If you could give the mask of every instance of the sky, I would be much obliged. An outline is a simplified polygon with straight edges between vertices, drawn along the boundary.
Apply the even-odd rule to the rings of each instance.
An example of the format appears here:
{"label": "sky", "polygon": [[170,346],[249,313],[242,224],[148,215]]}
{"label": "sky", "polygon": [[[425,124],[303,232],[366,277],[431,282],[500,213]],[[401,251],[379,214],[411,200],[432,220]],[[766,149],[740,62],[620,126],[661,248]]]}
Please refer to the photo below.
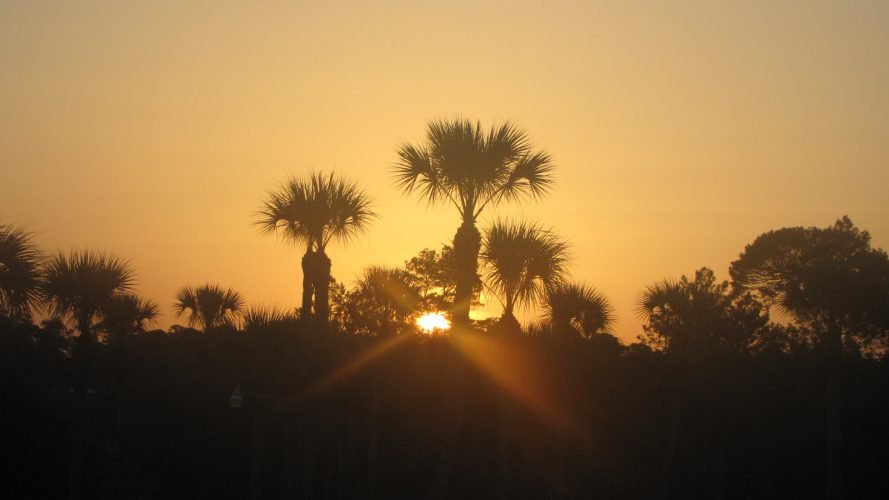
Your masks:
{"label": "sky", "polygon": [[[334,277],[348,283],[367,265],[399,265],[424,248],[437,248],[451,240],[460,222],[453,207],[433,206],[396,190],[391,174],[399,144],[421,141],[429,120],[462,116],[489,125],[509,120],[526,130],[535,146],[550,152],[557,167],[554,190],[543,200],[485,210],[482,228],[498,217],[527,218],[552,228],[571,243],[573,279],[596,286],[616,306],[618,337],[631,342],[642,330],[634,305],[645,285],[707,266],[726,279],[729,263],[762,232],[788,226],[827,226],[844,214],[872,234],[875,246],[889,248],[889,1],[466,2],[176,2],[39,2],[10,0],[0,3],[0,222],[27,227],[46,253],[90,248],[125,257],[137,271],[138,292],[162,305],[161,328],[177,321],[171,310],[177,288],[211,282],[236,289],[253,305],[296,307],[301,292],[300,251],[257,231],[252,222],[266,194],[290,176],[333,170],[364,186],[380,217],[360,239],[330,248]],[[495,299],[480,314],[498,315]]]}

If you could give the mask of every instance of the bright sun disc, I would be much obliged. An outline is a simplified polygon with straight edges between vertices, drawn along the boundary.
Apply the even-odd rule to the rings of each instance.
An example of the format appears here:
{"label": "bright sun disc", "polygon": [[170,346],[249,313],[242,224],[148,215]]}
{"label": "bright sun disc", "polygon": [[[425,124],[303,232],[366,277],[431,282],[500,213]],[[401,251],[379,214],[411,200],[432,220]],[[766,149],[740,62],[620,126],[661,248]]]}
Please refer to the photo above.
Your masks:
{"label": "bright sun disc", "polygon": [[417,323],[424,332],[425,333],[430,334],[437,330],[441,331],[449,329],[450,324],[443,314],[435,312],[437,313],[428,313],[418,318]]}

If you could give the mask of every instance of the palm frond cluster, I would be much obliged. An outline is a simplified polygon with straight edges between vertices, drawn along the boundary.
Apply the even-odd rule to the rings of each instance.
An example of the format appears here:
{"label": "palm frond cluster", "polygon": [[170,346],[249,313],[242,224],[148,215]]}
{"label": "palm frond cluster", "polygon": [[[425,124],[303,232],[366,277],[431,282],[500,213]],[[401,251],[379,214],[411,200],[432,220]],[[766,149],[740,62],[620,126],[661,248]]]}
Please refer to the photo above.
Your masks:
{"label": "palm frond cluster", "polygon": [[21,228],[10,226],[0,225],[0,313],[23,320],[30,320],[32,308],[36,306],[39,300],[40,268],[43,261],[43,256],[33,241],[32,235]]}
{"label": "palm frond cluster", "polygon": [[355,184],[333,174],[313,173],[304,179],[292,177],[275,191],[270,193],[262,208],[258,212],[256,222],[261,231],[276,234],[285,240],[306,245],[310,249],[317,252],[323,251],[333,239],[346,242],[368,229],[370,222],[376,217],[367,195]]}
{"label": "palm frond cluster", "polygon": [[399,160],[395,169],[395,184],[405,192],[418,191],[430,204],[442,201],[452,204],[459,210],[463,220],[476,220],[487,205],[495,205],[504,200],[515,200],[525,196],[537,199],[547,193],[552,185],[552,171],[554,167],[549,153],[534,150],[526,133],[508,121],[485,132],[481,123],[458,118],[451,120],[438,120],[430,122],[427,128],[425,144],[405,144],[398,149]]}
{"label": "palm frond cluster", "polygon": [[489,288],[502,298],[505,314],[512,315],[516,306],[525,306],[536,303],[545,298],[548,290],[563,283],[567,278],[568,244],[550,230],[534,223],[497,221],[486,231],[481,256],[483,263],[485,280]]}
{"label": "palm frond cluster", "polygon": [[176,301],[174,306],[177,316],[186,315],[187,324],[192,327],[196,326],[206,331],[225,326],[238,327],[242,318],[245,303],[241,295],[233,289],[225,289],[216,284],[207,284],[195,287],[187,286],[180,289],[177,293]]}

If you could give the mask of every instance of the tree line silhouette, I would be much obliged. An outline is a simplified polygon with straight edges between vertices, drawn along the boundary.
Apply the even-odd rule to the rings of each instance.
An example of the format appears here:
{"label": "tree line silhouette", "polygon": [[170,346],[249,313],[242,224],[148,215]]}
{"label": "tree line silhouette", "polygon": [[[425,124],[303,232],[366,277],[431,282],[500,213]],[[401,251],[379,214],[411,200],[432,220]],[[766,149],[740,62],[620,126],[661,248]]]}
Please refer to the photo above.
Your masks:
{"label": "tree line silhouette", "polygon": [[[345,244],[367,231],[378,216],[360,186],[331,172],[294,177],[269,193],[254,218],[260,230],[302,248],[302,298],[293,310],[248,306],[239,292],[211,283],[179,289],[173,308],[186,325],[152,330],[161,306],[135,294],[136,273],[124,259],[85,249],[46,257],[23,227],[0,225],[0,381],[9,466],[4,467],[0,490],[8,498],[327,498],[384,497],[615,498],[884,497],[889,407],[889,257],[845,216],[829,227],[791,227],[766,232],[744,248],[723,282],[709,269],[652,284],[640,292],[637,309],[644,323],[637,341],[626,346],[613,333],[615,311],[602,291],[569,277],[569,242],[539,222],[498,219],[479,231],[478,217],[503,203],[540,198],[552,188],[553,159],[534,148],[525,132],[509,123],[489,128],[460,118],[430,122],[424,143],[401,145],[394,171],[396,187],[428,201],[456,206],[462,221],[450,245],[423,250],[400,267],[370,266],[349,286],[334,279],[326,249],[333,242]],[[475,322],[468,315],[484,289],[504,306],[502,317]],[[450,316],[451,330],[428,332],[416,325],[419,314],[439,311]],[[522,326],[514,314],[518,307],[539,307],[541,320]]]}

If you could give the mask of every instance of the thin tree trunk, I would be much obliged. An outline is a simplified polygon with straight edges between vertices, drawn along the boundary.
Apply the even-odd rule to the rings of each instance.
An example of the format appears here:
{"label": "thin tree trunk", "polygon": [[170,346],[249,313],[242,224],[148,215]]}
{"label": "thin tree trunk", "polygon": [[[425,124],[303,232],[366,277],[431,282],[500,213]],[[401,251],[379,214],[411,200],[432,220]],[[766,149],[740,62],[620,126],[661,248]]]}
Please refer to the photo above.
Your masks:
{"label": "thin tree trunk", "polygon": [[830,499],[842,498],[841,483],[842,479],[841,464],[843,433],[841,425],[841,416],[842,410],[841,403],[840,364],[843,348],[841,328],[832,321],[828,327],[826,342],[827,368],[825,383],[827,470],[825,489],[825,498]]}
{"label": "thin tree trunk", "polygon": [[[457,446],[463,419],[463,384],[464,370],[462,361],[455,348],[449,354],[447,373],[447,388],[450,395],[451,406],[450,411],[451,421],[445,430],[445,436],[441,447],[438,465],[429,498],[434,499],[443,499],[448,497],[448,487],[455,460]],[[455,332],[456,335],[466,335],[466,333]]]}
{"label": "thin tree trunk", "polygon": [[78,340],[83,344],[86,344],[93,340],[91,331],[92,315],[82,314],[84,315],[79,315],[76,319],[77,327],[80,332],[80,336]]}
{"label": "thin tree trunk", "polygon": [[84,437],[83,420],[78,406],[74,419],[71,436],[72,441],[71,460],[69,471],[69,500],[80,500],[82,496],[84,449]]}
{"label": "thin tree trunk", "polygon": [[671,418],[670,431],[659,484],[656,498],[661,499],[669,498],[676,451],[679,439],[682,405],[682,397],[677,395],[674,405]]}
{"label": "thin tree trunk", "polygon": [[317,264],[315,278],[313,285],[315,290],[315,310],[316,320],[322,329],[326,330],[329,323],[329,293],[331,274],[331,261],[327,255],[319,251],[316,255]]}
{"label": "thin tree trunk", "polygon": [[511,438],[512,405],[510,399],[505,393],[501,391],[500,402],[500,430],[498,438],[498,471],[499,475],[498,488],[498,498],[505,499],[510,498],[510,485],[511,481],[510,474]]}
{"label": "thin tree trunk", "polygon": [[469,313],[471,305],[474,285],[476,281],[478,260],[481,244],[481,235],[471,220],[465,220],[456,233],[454,239],[454,254],[456,262],[456,276],[455,299],[452,312],[452,317],[455,324],[465,326],[469,324]]}
{"label": "thin tree trunk", "polygon": [[250,455],[251,459],[250,480],[250,498],[253,500],[258,500],[262,498],[262,466],[264,451],[264,428],[262,420],[262,416],[256,414],[255,409],[252,418]]}
{"label": "thin tree trunk", "polygon": [[832,499],[842,498],[842,459],[843,433],[841,425],[841,390],[839,376],[836,369],[831,369],[827,376],[825,394],[827,405],[826,423],[827,427],[827,472],[826,499]]}
{"label": "thin tree trunk", "polygon": [[300,312],[301,318],[306,319],[311,317],[312,311],[312,298],[314,294],[313,281],[313,258],[314,254],[310,248],[302,258],[301,265],[303,276],[302,303]]}
{"label": "thin tree trunk", "polygon": [[379,434],[381,402],[378,379],[379,375],[375,373],[373,384],[373,392],[371,405],[370,426],[370,436],[368,448],[367,462],[365,498],[375,498],[377,485],[377,473],[379,462]]}
{"label": "thin tree trunk", "polygon": [[283,478],[283,490],[286,498],[294,498],[295,492],[293,485],[293,478],[295,474],[295,469],[293,465],[293,441],[292,434],[290,430],[289,418],[285,415],[282,419],[283,437],[284,471]]}

